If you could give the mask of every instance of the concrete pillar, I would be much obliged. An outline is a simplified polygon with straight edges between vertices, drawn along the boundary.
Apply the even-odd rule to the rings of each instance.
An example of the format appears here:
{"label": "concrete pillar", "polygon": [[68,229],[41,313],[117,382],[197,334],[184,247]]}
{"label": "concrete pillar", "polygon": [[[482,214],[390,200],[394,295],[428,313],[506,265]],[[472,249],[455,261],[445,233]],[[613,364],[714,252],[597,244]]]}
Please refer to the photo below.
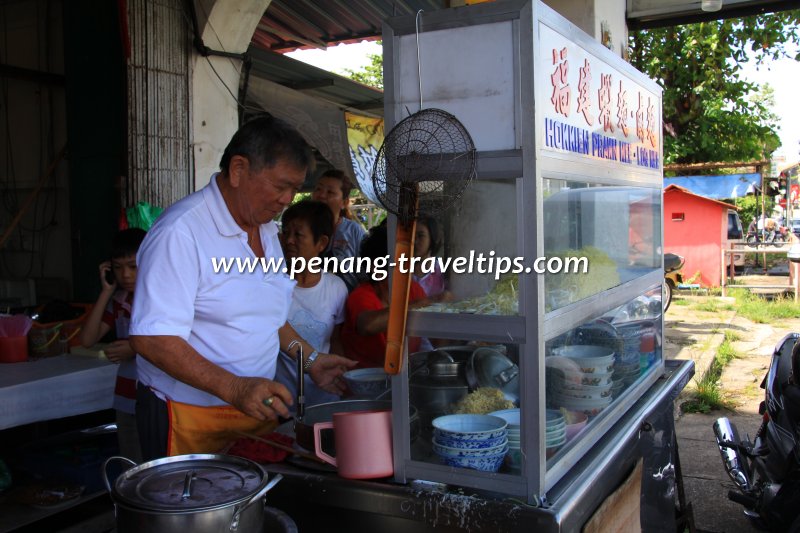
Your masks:
{"label": "concrete pillar", "polygon": [[[238,126],[238,107],[237,102],[242,65],[240,60],[217,56],[204,57],[195,50],[191,56],[192,70],[191,101],[192,105],[192,131],[195,179],[194,188],[199,189],[207,184],[213,172],[218,171],[220,159],[225,147]],[[257,25],[272,0],[201,0],[197,5],[198,24],[204,44],[213,50],[235,53],[244,53],[247,49]]]}

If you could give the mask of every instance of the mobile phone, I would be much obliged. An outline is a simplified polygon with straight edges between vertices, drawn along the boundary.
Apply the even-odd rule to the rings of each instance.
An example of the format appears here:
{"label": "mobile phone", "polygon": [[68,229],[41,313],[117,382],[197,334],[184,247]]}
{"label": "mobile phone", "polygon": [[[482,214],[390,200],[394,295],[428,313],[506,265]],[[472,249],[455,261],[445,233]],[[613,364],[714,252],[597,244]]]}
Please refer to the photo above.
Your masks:
{"label": "mobile phone", "polygon": [[114,269],[110,269],[105,272],[105,281],[110,285],[112,285],[116,282],[113,270]]}

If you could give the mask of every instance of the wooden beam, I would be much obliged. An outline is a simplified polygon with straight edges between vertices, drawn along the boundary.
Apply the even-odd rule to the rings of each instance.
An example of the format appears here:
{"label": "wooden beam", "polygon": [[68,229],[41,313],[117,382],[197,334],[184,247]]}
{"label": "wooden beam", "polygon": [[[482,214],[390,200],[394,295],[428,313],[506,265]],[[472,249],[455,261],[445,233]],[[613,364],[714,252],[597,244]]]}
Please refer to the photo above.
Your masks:
{"label": "wooden beam", "polygon": [[681,164],[677,163],[664,166],[664,171],[672,171],[676,172],[702,170],[709,170],[727,168],[752,167],[756,168],[760,166],[767,166],[772,163],[768,160],[762,160],[760,161],[734,162],[715,162],[701,163]]}

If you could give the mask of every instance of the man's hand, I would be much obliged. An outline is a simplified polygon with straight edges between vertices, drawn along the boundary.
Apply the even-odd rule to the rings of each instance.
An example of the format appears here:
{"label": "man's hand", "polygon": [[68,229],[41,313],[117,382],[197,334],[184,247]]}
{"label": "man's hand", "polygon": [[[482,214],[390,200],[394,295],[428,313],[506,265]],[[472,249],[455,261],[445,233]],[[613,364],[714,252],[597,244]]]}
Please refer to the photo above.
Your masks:
{"label": "man's hand", "polygon": [[108,360],[117,364],[125,360],[131,359],[136,355],[130,344],[129,340],[125,339],[123,340],[118,340],[111,343],[103,350]]}
{"label": "man's hand", "polygon": [[336,355],[320,353],[309,369],[308,372],[314,382],[322,389],[337,395],[341,395],[348,390],[344,381],[341,377],[345,372],[355,367],[359,362]]}
{"label": "man's hand", "polygon": [[287,406],[294,404],[288,389],[281,384],[264,378],[248,377],[237,377],[234,381],[230,396],[225,399],[234,407],[246,414],[259,420],[268,421],[277,420],[278,416],[289,417]]}

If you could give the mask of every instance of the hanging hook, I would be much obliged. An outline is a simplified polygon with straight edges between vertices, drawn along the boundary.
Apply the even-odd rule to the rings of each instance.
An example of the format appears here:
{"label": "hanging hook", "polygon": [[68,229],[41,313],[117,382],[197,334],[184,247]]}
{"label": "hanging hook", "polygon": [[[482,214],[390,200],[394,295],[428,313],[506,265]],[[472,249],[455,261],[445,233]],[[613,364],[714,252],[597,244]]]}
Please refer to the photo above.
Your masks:
{"label": "hanging hook", "polygon": [[421,66],[420,52],[419,33],[419,27],[421,14],[425,11],[421,8],[416,14],[415,20],[416,40],[418,67],[419,96],[420,102],[420,110],[422,110],[423,103],[422,96],[422,89]]}

